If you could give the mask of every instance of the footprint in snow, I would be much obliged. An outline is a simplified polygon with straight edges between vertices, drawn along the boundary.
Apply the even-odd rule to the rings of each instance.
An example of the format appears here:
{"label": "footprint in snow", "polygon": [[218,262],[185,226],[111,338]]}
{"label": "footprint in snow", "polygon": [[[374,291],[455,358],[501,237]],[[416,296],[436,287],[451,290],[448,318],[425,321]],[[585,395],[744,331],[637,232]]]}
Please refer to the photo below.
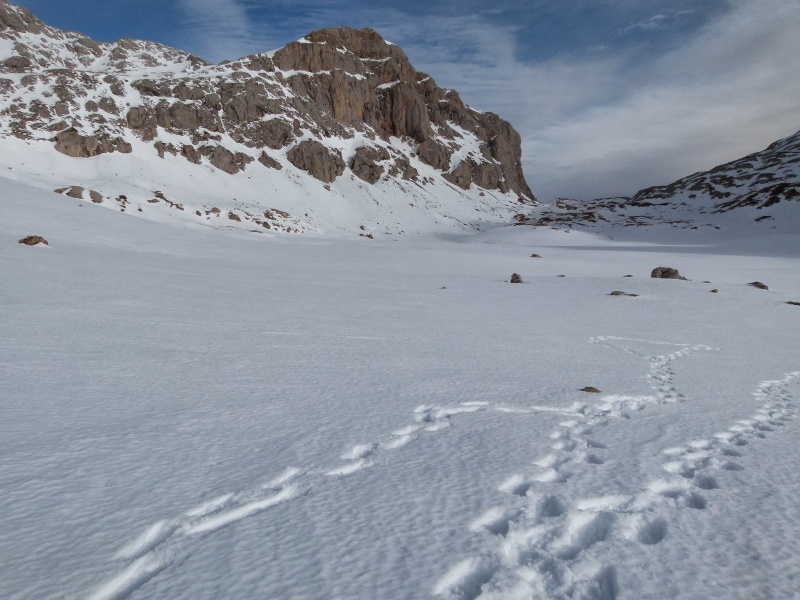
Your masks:
{"label": "footprint in snow", "polygon": [[[575,410],[575,416],[561,422],[551,435],[553,452],[536,459],[532,464],[539,472],[513,474],[500,484],[499,490],[518,500],[508,508],[494,507],[472,522],[471,529],[502,540],[496,550],[459,562],[436,583],[433,592],[438,597],[465,599],[517,597],[558,597],[615,598],[619,591],[615,568],[608,565],[592,572],[572,570],[583,555],[610,538],[627,539],[645,546],[656,546],[669,537],[669,523],[659,509],[663,502],[702,512],[710,503],[705,494],[721,488],[714,472],[742,468],[730,457],[738,457],[751,440],[762,438],[797,414],[797,410],[789,401],[787,386],[800,378],[800,372],[787,374],[783,379],[761,383],[754,394],[764,402],[753,417],[739,421],[728,429],[709,438],[691,440],[682,446],[666,449],[664,468],[673,477],[651,481],[645,489],[633,495],[609,496],[579,501],[570,506],[551,493],[543,494],[537,490],[565,480],[564,466],[574,463],[602,464],[601,450],[606,448],[587,437],[593,428],[608,418],[627,418],[630,411],[641,410],[651,403],[669,404],[683,401],[684,397],[674,386],[673,360],[712,348],[702,345],[681,345],[679,350],[658,356],[648,356],[621,348],[650,362],[648,378],[655,395],[638,397],[606,396],[591,409]],[[611,341],[623,338],[594,338],[595,343],[615,348]]]}

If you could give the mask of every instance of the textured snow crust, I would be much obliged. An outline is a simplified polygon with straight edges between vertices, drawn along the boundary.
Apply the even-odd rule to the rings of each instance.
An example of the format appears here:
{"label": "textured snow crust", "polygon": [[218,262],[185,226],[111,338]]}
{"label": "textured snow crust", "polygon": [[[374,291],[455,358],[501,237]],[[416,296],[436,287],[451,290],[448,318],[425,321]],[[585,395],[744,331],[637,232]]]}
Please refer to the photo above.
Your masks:
{"label": "textured snow crust", "polygon": [[[795,236],[692,238],[654,244],[519,226],[466,237],[421,237],[400,242],[257,235],[240,230],[187,229],[142,219],[0,178],[0,341],[0,577],[4,598],[184,599],[651,598],[793,598],[800,575],[800,420],[796,419],[800,388],[800,308],[785,303],[800,300],[800,249]],[[674,266],[692,281],[649,279],[655,266]],[[50,246],[25,247],[16,242],[29,233],[45,236]],[[745,285],[755,279],[769,284],[768,292]],[[521,273],[525,284],[507,284],[511,272]],[[609,297],[618,288],[638,297]]]}

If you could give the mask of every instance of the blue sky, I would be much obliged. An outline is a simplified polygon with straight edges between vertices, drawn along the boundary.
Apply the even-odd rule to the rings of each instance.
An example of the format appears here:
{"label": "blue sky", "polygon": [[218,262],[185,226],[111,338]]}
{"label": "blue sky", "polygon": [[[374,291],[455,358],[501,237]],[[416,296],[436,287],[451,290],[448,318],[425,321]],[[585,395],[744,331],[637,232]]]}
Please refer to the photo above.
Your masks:
{"label": "blue sky", "polygon": [[276,48],[317,28],[339,25],[373,28],[403,48],[417,69],[431,74],[441,86],[455,88],[471,106],[497,113],[511,122],[523,137],[523,166],[532,189],[544,201],[560,196],[589,198],[632,193],[643,187],[664,183],[750,153],[800,128],[800,0],[494,0],[409,0],[403,3],[380,0],[136,0],[26,0],[18,1],[50,25],[79,31],[104,42],[123,37],[145,38],[175,46],[215,62]]}

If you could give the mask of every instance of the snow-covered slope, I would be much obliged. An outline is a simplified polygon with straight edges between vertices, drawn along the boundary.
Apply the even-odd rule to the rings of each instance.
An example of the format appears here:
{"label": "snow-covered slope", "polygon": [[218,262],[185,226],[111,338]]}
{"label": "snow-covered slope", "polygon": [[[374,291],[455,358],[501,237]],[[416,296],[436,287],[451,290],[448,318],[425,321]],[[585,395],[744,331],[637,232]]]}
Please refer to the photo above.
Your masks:
{"label": "snow-covered slope", "polygon": [[[457,242],[333,240],[307,236],[253,236],[244,231],[213,231],[171,227],[1,179],[0,262],[0,575],[3,598],[183,599],[348,598],[736,599],[796,598],[800,564],[799,338],[800,294],[800,255],[793,235],[695,245],[622,243],[575,232],[509,226]],[[651,268],[672,265],[693,281],[650,279]],[[44,235],[50,246],[27,247],[16,242],[28,234]],[[512,271],[522,274],[524,284],[505,283]],[[745,285],[755,279],[769,284],[767,291]],[[608,296],[615,289],[638,297]]]}
{"label": "snow-covered slope", "polygon": [[21,7],[0,2],[0,170],[9,177],[151,219],[202,227],[378,236],[435,231],[461,231],[509,221],[523,207],[537,203],[521,172],[520,136],[502,118],[466,107],[455,91],[440,89],[429,75],[415,71],[402,50],[370,30],[335,28],[318,31],[277,51],[212,66],[179,50],[148,42],[124,39],[109,45],[47,26]]}
{"label": "snow-covered slope", "polygon": [[640,191],[631,198],[606,198],[590,201],[562,199],[534,210],[526,221],[538,225],[575,226],[592,230],[603,230],[656,225],[668,225],[676,228],[696,230],[727,229],[755,234],[773,231],[800,233],[800,131],[772,144],[763,150],[705,172],[699,172],[668,185],[648,188]]}

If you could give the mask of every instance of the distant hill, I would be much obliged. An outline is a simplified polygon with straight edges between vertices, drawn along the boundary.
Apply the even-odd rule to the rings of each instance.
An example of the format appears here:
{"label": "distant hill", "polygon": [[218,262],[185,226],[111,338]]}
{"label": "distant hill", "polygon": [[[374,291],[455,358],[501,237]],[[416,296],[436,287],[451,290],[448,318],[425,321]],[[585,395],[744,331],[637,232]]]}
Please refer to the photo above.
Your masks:
{"label": "distant hill", "polygon": [[752,229],[754,233],[773,229],[800,232],[800,131],[772,144],[764,150],[716,167],[708,171],[696,173],[665,186],[651,187],[640,191],[632,197],[606,198],[589,201],[562,199],[534,210],[532,216],[520,219],[530,224],[563,227],[608,228],[667,225],[683,229]]}

